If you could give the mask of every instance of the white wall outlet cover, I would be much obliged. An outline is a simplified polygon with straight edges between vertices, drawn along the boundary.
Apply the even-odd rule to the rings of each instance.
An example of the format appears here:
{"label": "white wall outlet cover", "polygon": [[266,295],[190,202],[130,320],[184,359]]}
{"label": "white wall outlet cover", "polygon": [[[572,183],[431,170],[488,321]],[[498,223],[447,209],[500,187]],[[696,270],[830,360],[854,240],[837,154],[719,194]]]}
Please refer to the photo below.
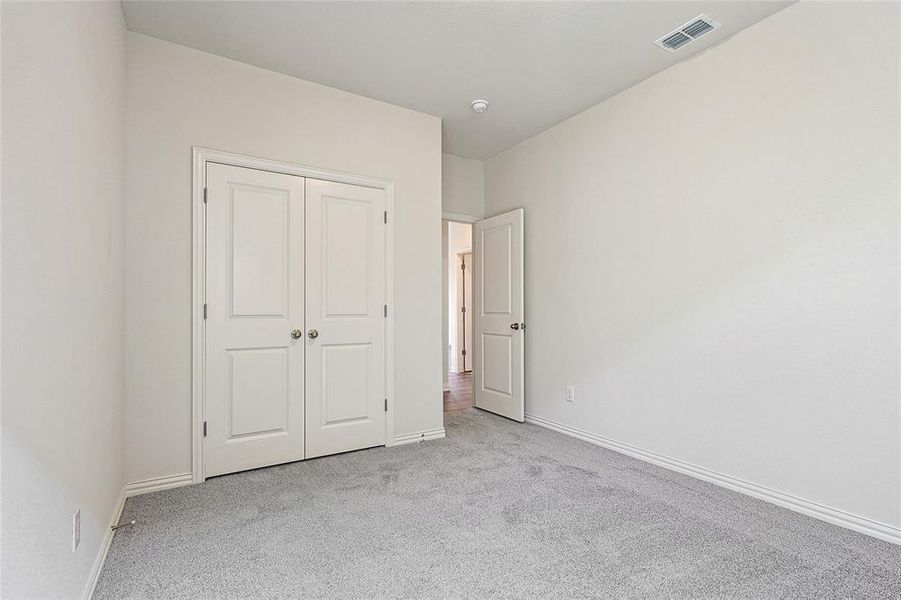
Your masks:
{"label": "white wall outlet cover", "polygon": [[75,510],[72,519],[72,552],[74,553],[77,549],[80,543],[81,516],[80,507]]}
{"label": "white wall outlet cover", "polygon": [[574,395],[574,385],[565,385],[565,400],[568,402],[575,402]]}

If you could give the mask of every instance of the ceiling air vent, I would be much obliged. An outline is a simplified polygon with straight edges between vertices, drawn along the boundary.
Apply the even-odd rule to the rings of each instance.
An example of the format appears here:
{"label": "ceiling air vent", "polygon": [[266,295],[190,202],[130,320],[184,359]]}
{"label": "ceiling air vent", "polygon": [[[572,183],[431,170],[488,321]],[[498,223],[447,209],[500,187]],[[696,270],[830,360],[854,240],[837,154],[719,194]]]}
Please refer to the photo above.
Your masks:
{"label": "ceiling air vent", "polygon": [[673,52],[715,29],[719,27],[719,23],[704,15],[700,15],[678,29],[667,34],[662,37],[655,42],[657,45],[671,52]]}

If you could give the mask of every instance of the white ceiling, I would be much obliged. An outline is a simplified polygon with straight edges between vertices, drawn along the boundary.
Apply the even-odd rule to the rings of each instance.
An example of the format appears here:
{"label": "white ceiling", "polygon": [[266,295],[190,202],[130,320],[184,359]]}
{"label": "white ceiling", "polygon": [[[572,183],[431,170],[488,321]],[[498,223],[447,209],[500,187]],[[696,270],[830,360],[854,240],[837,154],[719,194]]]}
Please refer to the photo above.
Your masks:
{"label": "white ceiling", "polygon": [[[445,152],[483,160],[714,44],[791,4],[787,2],[740,1],[660,2],[427,2],[297,2],[143,1],[122,2],[128,29],[286,74],[442,117]],[[702,13],[721,23],[722,27],[671,55],[652,42]],[[489,100],[488,112],[476,115],[469,102],[478,97]]]}

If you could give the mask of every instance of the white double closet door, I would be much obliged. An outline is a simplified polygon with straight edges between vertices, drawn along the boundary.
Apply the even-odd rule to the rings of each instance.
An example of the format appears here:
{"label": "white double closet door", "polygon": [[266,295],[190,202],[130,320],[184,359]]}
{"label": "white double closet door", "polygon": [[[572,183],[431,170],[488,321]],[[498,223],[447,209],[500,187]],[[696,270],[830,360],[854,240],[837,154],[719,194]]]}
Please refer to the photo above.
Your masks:
{"label": "white double closet door", "polygon": [[382,190],[220,164],[208,164],[206,176],[206,327],[204,475],[215,475],[385,444],[385,294],[385,194]]}

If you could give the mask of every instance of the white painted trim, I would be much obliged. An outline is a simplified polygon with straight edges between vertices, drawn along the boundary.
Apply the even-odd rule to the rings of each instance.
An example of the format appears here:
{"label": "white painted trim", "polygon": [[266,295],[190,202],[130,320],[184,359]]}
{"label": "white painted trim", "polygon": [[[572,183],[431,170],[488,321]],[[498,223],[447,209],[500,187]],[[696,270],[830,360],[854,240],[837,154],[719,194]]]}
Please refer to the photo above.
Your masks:
{"label": "white painted trim", "polygon": [[160,491],[188,485],[194,483],[192,473],[189,472],[176,475],[167,476],[126,483],[125,490],[126,497],[130,497],[142,494]]}
{"label": "white painted trim", "polygon": [[[461,310],[465,297],[464,284],[465,274],[460,267],[464,256],[473,252],[471,246],[455,250],[455,258],[453,267],[455,287],[454,292],[455,305],[453,309],[453,324],[454,338],[450,345],[449,355],[452,359],[449,365],[449,370],[459,374],[467,372],[459,368],[461,363],[465,366],[466,362],[461,352],[463,349],[460,344],[460,339],[465,339],[464,322],[466,317],[461,318]],[[472,325],[473,316],[472,306],[469,306],[470,328],[474,332]],[[474,265],[469,264],[470,274]],[[469,284],[473,285],[472,277]],[[473,232],[471,227],[471,237]]]}
{"label": "white painted trim", "polygon": [[388,446],[396,446],[420,442],[430,440],[441,439],[445,437],[446,433],[444,427],[440,427],[433,429],[409,434],[405,434],[394,437],[392,443]]}
{"label": "white painted trim", "polygon": [[379,189],[387,189],[392,187],[392,182],[388,180],[338,171],[317,168],[261,158],[195,146],[193,150],[195,158],[201,160],[204,167],[207,162],[250,168],[315,179]]}
{"label": "white painted trim", "polygon": [[389,180],[287,163],[194,146],[192,150],[193,155],[192,192],[193,215],[192,330],[192,464],[191,483],[199,483],[205,480],[203,465],[203,423],[205,412],[204,374],[205,370],[205,322],[202,316],[203,305],[206,300],[205,279],[205,213],[203,196],[207,163],[217,163],[384,190],[388,217],[386,233],[386,291],[385,296],[389,306],[386,328],[386,395],[388,402],[385,437],[386,446],[393,445],[395,425],[395,312],[394,231],[394,183]]}
{"label": "white painted trim", "polygon": [[446,220],[451,221],[465,223],[474,223],[482,219],[482,217],[474,216],[466,214],[443,211],[442,214],[442,220]]}
{"label": "white painted trim", "polygon": [[751,496],[814,518],[896,544],[901,544],[901,529],[888,524],[875,521],[768,488],[647,450],[527,413],[525,417],[526,422],[534,424],[662,467],[700,479],[731,490]]}
{"label": "white painted trim", "polygon": [[385,426],[385,435],[386,447],[394,437],[396,428],[396,413],[395,392],[396,388],[395,337],[396,312],[395,267],[395,222],[394,187],[393,183],[386,182],[385,192],[386,196],[386,207],[388,218],[386,233],[385,282],[385,301],[388,305],[387,317],[385,325],[386,338],[385,343],[385,391],[387,403],[387,410]]}
{"label": "white painted trim", "polygon": [[102,542],[90,572],[88,580],[80,597],[84,600],[90,600],[94,593],[115,533],[111,526],[119,523],[126,499],[126,494],[124,486],[115,505]]}
{"label": "white painted trim", "polygon": [[193,225],[192,247],[193,251],[192,284],[192,419],[191,423],[192,435],[192,482],[196,484],[204,481],[203,460],[203,419],[205,412],[205,330],[205,322],[202,316],[206,295],[205,282],[206,263],[205,256],[206,241],[205,208],[203,201],[207,156],[203,149],[194,146],[193,151],[192,189]]}

